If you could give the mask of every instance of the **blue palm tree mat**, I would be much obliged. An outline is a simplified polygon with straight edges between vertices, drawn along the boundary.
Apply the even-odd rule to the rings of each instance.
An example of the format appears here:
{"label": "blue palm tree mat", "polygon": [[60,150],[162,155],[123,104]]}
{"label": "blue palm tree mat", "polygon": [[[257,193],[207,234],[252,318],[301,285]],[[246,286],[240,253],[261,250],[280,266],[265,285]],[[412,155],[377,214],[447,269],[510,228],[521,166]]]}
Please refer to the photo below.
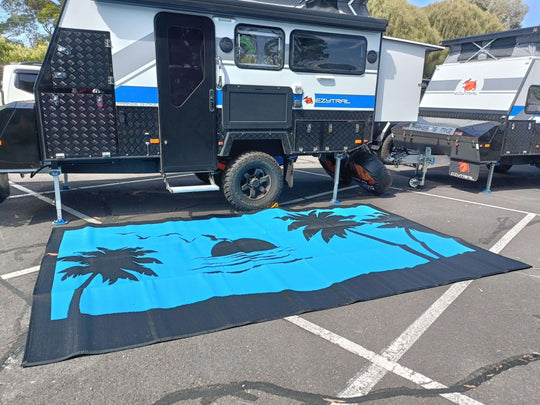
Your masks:
{"label": "blue palm tree mat", "polygon": [[90,226],[73,229],[53,228],[34,291],[32,312],[23,366],[31,366],[63,360],[80,355],[101,353],[210,332],[247,324],[323,309],[530,267],[523,263],[497,255],[371,206],[359,206],[295,212],[273,209],[236,217],[121,225]]}

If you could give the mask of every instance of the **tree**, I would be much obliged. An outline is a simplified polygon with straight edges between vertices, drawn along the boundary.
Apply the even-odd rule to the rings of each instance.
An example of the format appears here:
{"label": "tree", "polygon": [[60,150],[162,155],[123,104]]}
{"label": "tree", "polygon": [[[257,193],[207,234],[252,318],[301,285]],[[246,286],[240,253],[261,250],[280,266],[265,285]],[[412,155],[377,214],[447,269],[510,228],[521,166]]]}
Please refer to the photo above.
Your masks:
{"label": "tree", "polygon": [[4,38],[0,36],[0,65],[8,64],[14,62],[39,62],[43,60],[48,46],[45,42],[41,42],[36,46],[32,48],[27,48],[26,46],[9,42]]}
{"label": "tree", "polygon": [[496,16],[506,29],[516,29],[521,28],[521,24],[525,15],[528,13],[529,6],[523,3],[523,0],[469,0],[470,3],[476,5],[482,10],[490,13]]}
{"label": "tree", "polygon": [[99,246],[97,251],[87,252],[81,252],[76,256],[61,257],[57,261],[72,262],[77,262],[81,265],[70,267],[60,272],[64,274],[61,280],[64,281],[70,277],[74,278],[82,276],[91,275],[74,291],[69,308],[68,316],[72,316],[80,314],[80,302],[83,292],[98,275],[102,275],[102,281],[111,285],[115,283],[120,279],[128,279],[134,281],[140,281],[133,273],[133,272],[148,276],[157,276],[157,274],[142,264],[153,263],[162,264],[162,262],[154,258],[143,256],[156,251],[148,250],[143,250],[139,247],[135,248],[125,248],[114,250],[110,250]]}
{"label": "tree", "polygon": [[421,9],[408,3],[407,0],[370,0],[367,5],[370,13],[372,17],[388,19],[389,23],[386,33],[388,36],[426,43],[438,44],[442,38],[438,32],[431,25],[425,12]]}
{"label": "tree", "polygon": [[433,28],[437,30],[444,39],[450,39],[476,35],[495,32],[504,31],[505,28],[496,16],[481,9],[467,0],[444,0],[444,1],[433,3],[424,8],[430,23]]}
{"label": "tree", "polygon": [[8,41],[21,44],[26,44],[32,47],[36,46],[41,42],[48,42],[52,34],[56,22],[58,18],[61,7],[64,0],[0,0],[0,7],[4,13],[8,16],[7,20],[0,24],[0,32]]}

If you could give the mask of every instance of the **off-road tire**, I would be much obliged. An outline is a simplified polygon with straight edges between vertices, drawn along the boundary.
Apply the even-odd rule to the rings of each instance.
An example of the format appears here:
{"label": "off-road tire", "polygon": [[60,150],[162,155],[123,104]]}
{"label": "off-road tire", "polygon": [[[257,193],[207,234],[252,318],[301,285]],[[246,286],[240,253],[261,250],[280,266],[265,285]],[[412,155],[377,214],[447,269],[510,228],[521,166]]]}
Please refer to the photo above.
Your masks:
{"label": "off-road tire", "polygon": [[390,134],[384,140],[381,146],[378,151],[378,156],[380,160],[384,162],[386,158],[388,158],[394,149],[393,138]]}
{"label": "off-road tire", "polygon": [[8,175],[7,173],[0,173],[0,203],[2,202],[9,197],[10,193],[10,189]]}
{"label": "off-road tire", "polygon": [[[335,157],[329,154],[327,155],[323,155],[319,158],[319,162],[321,166],[330,177],[334,179],[335,168],[336,162]],[[346,169],[346,160],[342,160],[340,167],[340,171],[339,186],[346,186],[350,185],[352,181],[352,177],[350,173]]]}
{"label": "off-road tire", "polygon": [[353,179],[360,184],[358,185],[363,189],[376,195],[381,195],[392,185],[392,177],[390,172],[383,163],[373,152],[364,149],[360,149],[350,154],[347,164],[347,168],[353,175]]}
{"label": "off-road tire", "polygon": [[238,157],[229,165],[225,171],[222,182],[224,195],[230,204],[236,209],[240,211],[246,211],[257,210],[267,208],[277,201],[281,193],[283,185],[283,174],[279,165],[273,157],[263,152],[248,152]]}

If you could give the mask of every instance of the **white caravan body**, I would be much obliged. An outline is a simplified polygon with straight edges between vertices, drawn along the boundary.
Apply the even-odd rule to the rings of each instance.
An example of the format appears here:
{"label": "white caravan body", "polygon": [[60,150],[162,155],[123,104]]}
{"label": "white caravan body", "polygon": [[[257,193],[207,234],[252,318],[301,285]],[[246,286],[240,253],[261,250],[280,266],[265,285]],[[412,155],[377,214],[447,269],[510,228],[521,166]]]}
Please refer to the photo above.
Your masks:
{"label": "white caravan body", "polygon": [[450,176],[477,181],[481,165],[487,164],[492,170],[487,182],[489,186],[493,170],[505,172],[514,164],[533,164],[540,167],[540,26],[521,29],[443,41],[442,45],[449,46],[449,53],[444,63],[437,67],[420,104],[418,122],[397,125],[393,130],[395,144],[399,147],[423,150],[428,146],[434,154],[445,154],[451,157]]}

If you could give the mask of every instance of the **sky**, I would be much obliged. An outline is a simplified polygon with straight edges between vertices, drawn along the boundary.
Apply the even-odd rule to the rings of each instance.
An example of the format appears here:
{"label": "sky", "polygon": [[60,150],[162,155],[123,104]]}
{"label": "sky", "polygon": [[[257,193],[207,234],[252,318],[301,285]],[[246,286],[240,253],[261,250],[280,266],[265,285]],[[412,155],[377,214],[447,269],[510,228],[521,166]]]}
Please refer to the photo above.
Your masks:
{"label": "sky", "polygon": [[[524,19],[522,23],[523,28],[534,26],[540,26],[540,0],[523,0],[523,4],[524,3],[529,6],[529,10]],[[410,4],[416,5],[417,6],[422,7],[435,2],[435,0],[408,0]]]}

